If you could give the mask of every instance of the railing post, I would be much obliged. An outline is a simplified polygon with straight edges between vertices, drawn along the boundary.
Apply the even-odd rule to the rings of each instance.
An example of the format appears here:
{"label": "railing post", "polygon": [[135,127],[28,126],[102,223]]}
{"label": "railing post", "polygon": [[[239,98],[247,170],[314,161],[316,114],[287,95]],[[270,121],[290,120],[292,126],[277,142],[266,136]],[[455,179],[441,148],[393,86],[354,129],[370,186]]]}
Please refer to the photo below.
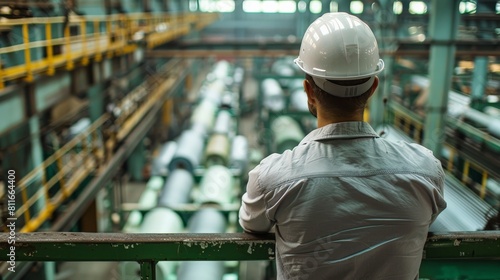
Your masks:
{"label": "railing post", "polygon": [[82,63],[83,65],[87,65],[89,63],[88,50],[87,42],[86,29],[86,25],[88,23],[84,20],[83,19],[80,23],[81,36],[82,40],[83,55],[82,59]]}
{"label": "railing post", "polygon": [[66,48],[65,50],[66,64],[66,70],[72,70],[74,67],[73,60],[72,62],[72,57],[71,52],[72,54],[71,48],[71,44],[70,23],[68,22],[64,29],[65,44]]}
{"label": "railing post", "polygon": [[95,61],[99,62],[102,58],[101,48],[100,33],[100,23],[97,19],[93,22],[94,26],[94,30],[95,48]]}
{"label": "railing post", "polygon": [[48,68],[47,69],[47,75],[51,76],[54,75],[55,71],[53,55],[52,36],[52,24],[48,21],[45,26],[46,32],[46,44]]}
{"label": "railing post", "polygon": [[450,147],[450,153],[447,166],[448,171],[452,172],[453,168],[453,162],[455,155],[455,149],[452,147]]}
{"label": "railing post", "polygon": [[2,64],[3,62],[0,58],[0,89],[3,89],[5,86],[3,76],[3,66]]}
{"label": "railing post", "polygon": [[488,178],[488,172],[484,170],[483,169],[482,175],[482,179],[480,193],[480,198],[484,200],[486,195],[487,182]]}
{"label": "railing post", "polygon": [[109,37],[107,38],[108,42],[108,46],[107,49],[108,49],[107,53],[107,57],[108,59],[112,57],[113,53],[112,50],[111,50],[114,45],[114,43],[112,39],[113,34],[112,31],[113,30],[112,25],[111,19],[107,19],[105,23],[105,27],[106,29],[105,34]]}
{"label": "railing post", "polygon": [[26,81],[31,82],[34,80],[33,75],[31,61],[31,53],[29,35],[29,28],[28,23],[24,23],[22,26],[23,40],[23,42],[25,46],[24,52],[25,56],[26,74]]}
{"label": "railing post", "polygon": [[462,178],[462,183],[466,184],[468,182],[470,163],[471,162],[467,159],[466,159],[463,167]]}
{"label": "railing post", "polygon": [[156,278],[156,263],[158,262],[152,261],[141,261],[139,262],[140,266],[140,279],[143,280],[155,280]]}

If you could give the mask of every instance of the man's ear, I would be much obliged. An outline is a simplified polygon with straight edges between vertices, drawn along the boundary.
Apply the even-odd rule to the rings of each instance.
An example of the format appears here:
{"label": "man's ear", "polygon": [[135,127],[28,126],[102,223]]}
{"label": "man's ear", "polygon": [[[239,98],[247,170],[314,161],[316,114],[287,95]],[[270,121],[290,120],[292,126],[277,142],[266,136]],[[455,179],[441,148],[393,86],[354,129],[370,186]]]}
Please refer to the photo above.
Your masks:
{"label": "man's ear", "polygon": [[313,88],[309,81],[306,78],[303,83],[303,86],[308,98],[308,103],[313,104],[311,105],[316,105],[316,98],[314,93]]}
{"label": "man's ear", "polygon": [[377,88],[379,84],[379,80],[378,76],[375,76],[374,82],[373,83],[370,89],[370,94],[369,94],[370,96],[368,97],[371,97]]}

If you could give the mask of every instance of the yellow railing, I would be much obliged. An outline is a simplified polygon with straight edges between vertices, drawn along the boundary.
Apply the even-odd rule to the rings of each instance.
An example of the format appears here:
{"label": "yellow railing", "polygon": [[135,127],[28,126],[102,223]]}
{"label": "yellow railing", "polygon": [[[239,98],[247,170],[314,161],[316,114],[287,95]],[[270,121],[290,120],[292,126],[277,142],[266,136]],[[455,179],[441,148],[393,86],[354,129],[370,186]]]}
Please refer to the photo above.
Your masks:
{"label": "yellow railing", "polygon": [[[476,160],[469,157],[452,145],[447,143],[443,143],[443,146],[447,148],[449,152],[449,155],[445,166],[447,170],[454,174],[454,168],[455,170],[454,162],[460,157],[464,162],[461,172],[461,178],[457,178],[465,184],[470,184],[474,181],[470,176],[470,170],[472,169],[481,174],[481,180],[478,193],[480,198],[484,200],[488,192],[487,187],[487,182],[490,177],[486,167]],[[394,127],[401,129],[404,133],[413,139],[417,144],[422,142],[421,136],[423,132],[423,123],[421,118],[401,106],[396,104],[392,104],[393,123]]]}
{"label": "yellow railing", "polygon": [[[29,232],[34,231],[40,227],[66,199],[70,197],[83,180],[96,170],[99,165],[104,159],[104,147],[100,133],[101,126],[109,119],[109,115],[105,114],[82,133],[78,135],[48,158],[39,166],[34,169],[20,180],[17,184],[17,193],[21,194],[21,199],[22,205],[16,210],[15,217],[22,219],[24,225],[19,232]],[[59,171],[48,179],[46,173],[48,168],[54,164]],[[33,209],[43,199],[43,209]],[[37,191],[31,195],[28,194],[28,189],[37,188]],[[51,191],[56,194],[50,195]]]}
{"label": "yellow railing", "polygon": [[[105,113],[90,126],[67,143],[20,180],[16,183],[16,197],[20,198],[20,207],[14,212],[20,226],[20,232],[34,232],[46,221],[50,218],[56,209],[70,197],[86,178],[93,175],[100,176],[99,168],[109,163],[116,148],[131,132],[154,106],[164,100],[166,95],[173,87],[177,80],[181,79],[183,71],[188,68],[187,62],[180,59],[174,59],[165,64],[159,72],[151,76],[143,83],[117,103],[121,113],[117,116],[113,116],[109,113]],[[48,178],[47,174],[51,170],[58,170],[55,174]],[[108,129],[111,119],[113,128]]]}
{"label": "yellow railing", "polygon": [[[193,30],[199,30],[217,19],[219,15],[210,13],[160,14],[118,14],[106,16],[70,16],[67,24],[65,17],[32,18],[18,19],[5,19],[0,22],[0,29],[4,30],[16,27],[21,27],[22,33],[22,43],[6,47],[0,48],[0,55],[4,55],[19,52],[23,52],[25,63],[0,68],[0,89],[5,86],[5,82],[21,78],[29,82],[33,81],[34,75],[39,74],[53,75],[57,67],[64,67],[68,70],[74,69],[76,63],[88,64],[90,60],[100,61],[103,56],[110,57],[117,55],[129,53],[135,50],[140,42],[145,42],[148,48],[152,48],[187,34]],[[35,41],[30,41],[29,35],[31,28],[42,26],[45,31],[45,40]],[[46,55],[40,59],[33,59],[31,51],[37,48],[46,48]],[[62,38],[53,38],[53,29],[57,27],[64,28]],[[54,54],[53,46],[60,46],[62,50],[60,54]],[[71,34],[72,26],[78,30],[77,34]]]}

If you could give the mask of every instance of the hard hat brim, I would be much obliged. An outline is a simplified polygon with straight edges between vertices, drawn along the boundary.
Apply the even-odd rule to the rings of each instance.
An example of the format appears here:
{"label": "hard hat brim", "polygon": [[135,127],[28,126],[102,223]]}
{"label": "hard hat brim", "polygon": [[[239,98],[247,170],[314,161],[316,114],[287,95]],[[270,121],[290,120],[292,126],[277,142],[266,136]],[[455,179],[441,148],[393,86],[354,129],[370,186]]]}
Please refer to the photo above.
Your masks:
{"label": "hard hat brim", "polygon": [[354,80],[361,79],[374,76],[382,72],[385,66],[384,61],[380,58],[377,64],[377,68],[373,72],[356,74],[346,75],[333,75],[328,73],[324,70],[315,68],[309,70],[304,67],[304,62],[298,57],[293,61],[302,71],[314,77],[321,78],[329,80]]}

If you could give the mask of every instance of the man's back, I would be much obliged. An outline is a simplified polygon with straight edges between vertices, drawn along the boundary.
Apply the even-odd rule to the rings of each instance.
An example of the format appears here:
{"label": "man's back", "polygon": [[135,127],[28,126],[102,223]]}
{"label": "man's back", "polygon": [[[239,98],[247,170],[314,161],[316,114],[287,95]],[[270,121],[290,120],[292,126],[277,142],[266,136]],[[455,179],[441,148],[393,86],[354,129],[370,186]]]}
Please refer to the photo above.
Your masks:
{"label": "man's back", "polygon": [[[423,249],[429,225],[446,206],[442,196],[443,174],[439,161],[426,149],[418,145],[389,142],[377,136],[368,124],[361,122],[349,122],[325,126],[312,132],[292,151],[287,151],[280,155],[272,155],[261,162],[260,166],[249,174],[254,177],[249,184],[240,215],[242,226],[248,230],[259,231],[259,225],[254,225],[258,215],[264,215],[276,229],[278,279],[413,279],[417,276]],[[265,203],[259,206],[254,200],[258,195]]]}

